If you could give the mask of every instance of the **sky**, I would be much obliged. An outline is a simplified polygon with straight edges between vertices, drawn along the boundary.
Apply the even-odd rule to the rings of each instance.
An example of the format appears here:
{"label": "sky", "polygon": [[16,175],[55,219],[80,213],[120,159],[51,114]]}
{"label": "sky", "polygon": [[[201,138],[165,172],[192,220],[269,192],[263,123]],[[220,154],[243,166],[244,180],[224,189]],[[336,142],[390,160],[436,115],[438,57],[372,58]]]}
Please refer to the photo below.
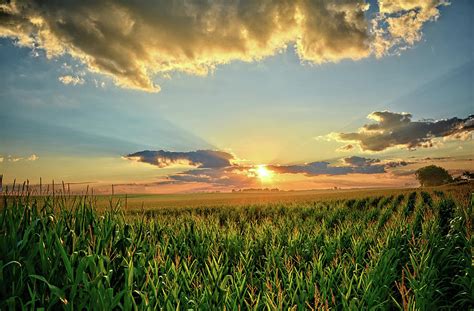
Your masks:
{"label": "sky", "polygon": [[259,188],[301,189],[417,186],[413,171],[422,166],[432,164],[443,166],[453,174],[474,169],[472,136],[474,107],[473,2],[468,0],[321,1],[298,0],[232,1],[107,1],[96,2],[13,1],[0,5],[0,173],[4,175],[4,183],[28,180],[33,182],[54,180],[106,188],[113,183],[124,192],[185,192]]}

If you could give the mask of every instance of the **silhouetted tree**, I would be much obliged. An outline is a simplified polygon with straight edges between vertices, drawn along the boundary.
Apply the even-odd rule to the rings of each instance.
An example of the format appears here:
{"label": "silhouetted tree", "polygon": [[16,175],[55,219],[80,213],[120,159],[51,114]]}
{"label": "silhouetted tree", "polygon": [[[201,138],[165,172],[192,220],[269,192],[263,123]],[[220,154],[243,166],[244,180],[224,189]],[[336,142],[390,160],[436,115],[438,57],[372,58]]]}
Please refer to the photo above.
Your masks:
{"label": "silhouetted tree", "polygon": [[435,186],[442,185],[453,181],[452,176],[448,172],[448,171],[441,167],[432,165],[418,169],[416,172],[416,177],[422,186]]}

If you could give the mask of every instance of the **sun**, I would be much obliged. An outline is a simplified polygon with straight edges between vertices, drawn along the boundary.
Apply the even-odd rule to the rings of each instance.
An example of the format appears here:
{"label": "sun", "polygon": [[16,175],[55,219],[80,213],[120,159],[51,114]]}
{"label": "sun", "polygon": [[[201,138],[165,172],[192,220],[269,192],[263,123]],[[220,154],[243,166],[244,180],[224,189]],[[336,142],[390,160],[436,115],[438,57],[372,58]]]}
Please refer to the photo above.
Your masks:
{"label": "sun", "polygon": [[255,172],[258,178],[263,182],[269,182],[272,180],[273,176],[273,172],[266,167],[265,165],[258,165],[256,169],[255,168]]}

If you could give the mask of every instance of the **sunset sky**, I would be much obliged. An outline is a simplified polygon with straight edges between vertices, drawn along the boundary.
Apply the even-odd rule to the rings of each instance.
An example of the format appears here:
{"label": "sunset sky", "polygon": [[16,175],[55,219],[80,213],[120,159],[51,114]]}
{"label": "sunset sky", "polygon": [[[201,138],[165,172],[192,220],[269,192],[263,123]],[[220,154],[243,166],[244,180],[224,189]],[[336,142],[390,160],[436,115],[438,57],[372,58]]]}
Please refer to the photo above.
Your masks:
{"label": "sunset sky", "polygon": [[421,0],[365,1],[361,0],[317,1],[303,0],[173,1],[20,1],[0,2],[0,174],[4,174],[4,182],[52,180],[106,187],[113,183],[126,192],[179,192],[224,190],[264,187],[286,189],[417,186],[413,173],[419,167],[433,163],[445,167],[454,174],[474,169],[474,144],[471,136],[474,126],[474,2],[469,0]]}

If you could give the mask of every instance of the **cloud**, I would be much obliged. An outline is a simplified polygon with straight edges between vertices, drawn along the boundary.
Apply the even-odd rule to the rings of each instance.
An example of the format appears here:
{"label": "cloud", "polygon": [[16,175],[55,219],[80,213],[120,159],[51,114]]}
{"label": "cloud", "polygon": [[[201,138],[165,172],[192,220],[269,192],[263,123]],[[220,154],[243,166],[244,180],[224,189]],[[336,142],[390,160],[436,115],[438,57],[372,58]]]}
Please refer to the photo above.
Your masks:
{"label": "cloud", "polygon": [[184,164],[198,167],[199,168],[222,168],[231,166],[231,160],[235,159],[232,154],[222,151],[206,150],[202,150],[186,152],[174,152],[161,150],[157,151],[152,151],[146,150],[127,155],[126,158],[158,166],[158,167],[162,168],[178,164]]}
{"label": "cloud", "polygon": [[[387,168],[393,168],[407,165],[407,163],[402,161],[400,162],[390,161],[382,163],[380,159],[372,159],[353,156],[355,157],[345,158],[342,161],[346,164],[342,166],[334,166],[327,162],[314,162],[306,164],[296,165],[268,165],[267,169],[275,173],[282,174],[301,174],[309,177],[325,175],[331,176],[355,174],[378,174],[385,173]],[[258,182],[258,174],[254,174],[256,166],[248,166],[236,165],[227,167],[217,168],[196,169],[185,171],[181,173],[166,176],[166,181],[161,182],[161,184],[200,183],[204,183],[216,186],[234,188],[261,186]]]}
{"label": "cloud", "polygon": [[83,78],[69,75],[64,75],[66,76],[60,76],[58,79],[60,82],[66,85],[80,85],[84,84],[85,80]]}
{"label": "cloud", "polygon": [[35,161],[39,159],[39,156],[35,155],[37,154],[33,154],[26,159],[29,161]]}
{"label": "cloud", "polygon": [[456,117],[448,119],[434,121],[430,120],[412,121],[412,115],[408,113],[399,113],[387,111],[369,113],[368,118],[377,122],[375,123],[367,124],[360,128],[358,132],[350,133],[333,133],[329,135],[339,141],[341,141],[357,143],[363,151],[382,151],[388,148],[401,146],[410,149],[421,147],[429,148],[434,146],[435,142],[433,139],[438,138],[463,139],[467,139],[474,128],[474,114],[462,120]]}
{"label": "cloud", "polygon": [[[19,157],[11,155],[7,155],[6,160],[9,162],[13,162],[13,163],[21,161],[35,161],[39,159],[39,158],[40,157],[35,154],[31,154],[31,155],[25,158],[26,157]],[[5,159],[4,157],[0,156],[0,163],[4,161]]]}
{"label": "cloud", "polygon": [[[354,145],[350,144],[348,144],[338,148],[337,151],[343,152],[347,152],[351,151],[355,148]],[[326,139],[328,138],[327,136]]]}
{"label": "cloud", "polygon": [[393,168],[406,166],[410,164],[413,164],[414,162],[405,161],[401,160],[402,161],[388,161],[384,163],[385,167],[388,168]]}
{"label": "cloud", "polygon": [[163,184],[193,183],[204,183],[216,186],[232,188],[237,188],[254,186],[257,178],[255,176],[246,174],[243,170],[229,167],[228,168],[200,169],[189,170],[184,172],[167,176],[167,181],[160,182]]}
{"label": "cloud", "polygon": [[374,53],[379,57],[392,53],[398,54],[402,51],[412,46],[422,38],[422,28],[425,23],[431,21],[436,21],[440,15],[439,7],[449,5],[448,0],[391,0],[389,1],[379,1],[379,11],[376,17],[372,20],[373,44]]}
{"label": "cloud", "polygon": [[303,174],[307,176],[330,175],[364,174],[377,174],[386,172],[386,168],[390,168],[407,165],[406,162],[397,162],[393,161],[383,162],[378,159],[373,159],[356,156],[342,158],[343,165],[332,165],[328,162],[314,162],[296,165],[274,165],[267,167],[272,171],[283,174]]}
{"label": "cloud", "polygon": [[292,165],[272,165],[267,168],[273,171],[282,174],[304,174],[309,176],[324,175],[344,175],[352,172],[352,168],[348,167],[329,166],[330,162],[313,162],[309,163]]}
{"label": "cloud", "polygon": [[105,88],[105,82],[103,81],[99,81],[96,79],[93,80],[93,81],[96,88]]}
{"label": "cloud", "polygon": [[407,170],[395,170],[390,173],[395,176],[411,176],[415,175],[416,171],[415,169],[411,169]]}
{"label": "cloud", "polygon": [[18,162],[24,158],[18,157],[17,157],[9,155],[8,157],[8,161],[11,162]]}
{"label": "cloud", "polygon": [[[183,152],[172,152],[163,150],[155,151],[146,150],[126,155],[125,159],[151,164],[159,168],[164,168],[179,164],[190,165],[196,167],[177,173],[170,174],[154,184],[161,185],[200,184],[223,189],[253,187],[261,187],[259,175],[256,171],[260,165],[243,164],[233,163],[236,157],[228,152],[209,150],[203,150]],[[352,156],[341,159],[333,164],[326,162],[313,162],[304,164],[286,165],[267,165],[266,169],[278,179],[277,174],[300,174],[309,177],[326,175],[331,176],[355,174],[378,174],[385,173],[389,169],[407,165],[409,163],[402,161],[391,161],[367,158],[356,156]]]}
{"label": "cloud", "polygon": [[336,62],[345,59],[357,60],[375,53],[380,56],[395,45],[413,44],[420,39],[422,25],[427,21],[436,19],[441,1],[415,0],[380,2],[380,11],[373,22],[366,17],[369,4],[362,0],[318,1],[300,0],[273,0],[185,1],[179,0],[157,1],[48,1],[30,0],[25,3],[13,0],[0,5],[0,37],[16,38],[18,45],[44,50],[48,59],[67,54],[83,63],[89,71],[111,76],[118,86],[157,93],[161,88],[152,80],[156,76],[167,76],[175,71],[204,76],[219,65],[238,60],[247,62],[260,60],[284,50],[292,44],[302,61],[312,63]]}
{"label": "cloud", "polygon": [[378,159],[372,159],[363,157],[355,156],[350,156],[352,157],[347,157],[343,159],[343,162],[348,165],[360,167],[361,166],[369,166],[375,163],[380,163],[380,160]]}

